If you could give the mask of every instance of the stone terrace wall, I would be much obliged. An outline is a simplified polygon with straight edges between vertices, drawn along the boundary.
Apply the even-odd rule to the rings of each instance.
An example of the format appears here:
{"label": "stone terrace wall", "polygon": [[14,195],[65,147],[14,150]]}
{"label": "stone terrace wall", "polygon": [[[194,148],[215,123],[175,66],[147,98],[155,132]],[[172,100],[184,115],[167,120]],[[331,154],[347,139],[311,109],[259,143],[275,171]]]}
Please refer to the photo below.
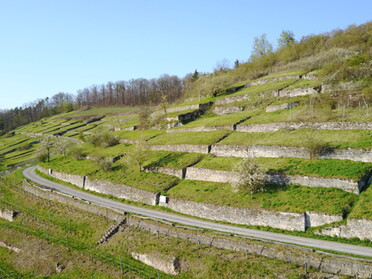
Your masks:
{"label": "stone terrace wall", "polygon": [[[271,183],[288,185],[293,184],[298,184],[303,186],[312,187],[329,187],[338,188],[350,192],[359,194],[361,188],[365,185],[365,181],[361,180],[357,182],[350,180],[333,178],[329,178],[306,176],[295,175],[275,174],[267,174],[266,180]],[[219,182],[227,183],[231,182],[237,178],[237,173],[233,171],[225,171],[201,168],[193,167],[187,167],[186,172],[185,179],[192,180]]]}
{"label": "stone terrace wall", "polygon": [[218,105],[223,105],[228,104],[234,102],[238,102],[246,100],[250,98],[249,94],[246,94],[244,95],[230,96],[219,98],[215,101],[215,104]]}
{"label": "stone terrace wall", "polygon": [[48,189],[37,187],[31,184],[26,181],[24,181],[22,186],[23,190],[36,196],[39,197],[50,200],[73,206],[77,208],[97,215],[102,216],[110,220],[117,221],[121,221],[123,218],[123,214],[116,213],[112,210],[107,209],[91,203],[79,200],[78,199],[68,195]]}
{"label": "stone terrace wall", "polygon": [[[158,200],[158,194],[124,185],[112,183],[108,181],[99,180],[93,179],[93,180],[88,177],[84,176],[71,175],[66,173],[58,172],[39,167],[38,169],[43,172],[52,176],[63,181],[69,182],[82,188],[104,194],[111,195],[117,197],[140,202],[146,203],[152,205],[156,205]],[[57,173],[59,175],[54,175]]]}
{"label": "stone terrace wall", "polygon": [[[236,145],[212,145],[210,153],[211,153],[217,156],[228,157],[275,157],[283,157],[306,158],[310,158],[309,152],[305,148],[301,147],[277,146],[268,146],[254,145],[250,146]],[[372,162],[372,150],[370,149],[367,150],[361,149],[346,148],[348,149],[337,149],[332,152],[325,154],[321,154],[318,158],[327,159],[344,159],[356,161],[368,162]]]}
{"label": "stone terrace wall", "polygon": [[314,227],[318,226],[322,226],[322,225],[340,221],[344,220],[342,219],[344,218],[340,215],[336,215],[324,213],[315,212],[311,211],[307,211],[306,213],[305,211],[305,224],[306,228]]}
{"label": "stone terrace wall", "polygon": [[205,154],[209,153],[209,145],[195,145],[185,144],[181,144],[179,145],[156,145],[150,146],[150,149],[153,150],[176,151],[174,152],[192,152]]}
{"label": "stone terrace wall", "polygon": [[309,87],[305,87],[307,88],[298,88],[286,90],[280,90],[273,92],[273,95],[276,97],[290,97],[303,96],[315,94],[320,93],[315,88]]}
{"label": "stone terrace wall", "polygon": [[240,132],[270,132],[277,131],[281,129],[304,129],[331,130],[352,130],[357,129],[368,130],[372,130],[372,122],[365,122],[367,123],[359,122],[281,122],[277,123],[255,124],[238,124],[236,130]]}
{"label": "stone terrace wall", "polygon": [[167,207],[178,212],[195,216],[214,220],[223,221],[239,224],[264,226],[268,226],[281,229],[304,231],[305,229],[305,221],[304,214],[298,213],[277,212],[273,211],[255,209],[241,208],[237,208],[225,206],[220,206],[195,202],[181,200],[173,198],[169,198],[167,203],[160,203],[160,205]]}
{"label": "stone terrace wall", "polygon": [[146,172],[157,172],[166,174],[175,176],[181,179],[183,179],[185,175],[185,169],[178,169],[159,167],[145,167],[143,170]]}
{"label": "stone terrace wall", "polygon": [[147,265],[151,266],[168,274],[175,275],[179,274],[180,272],[180,263],[178,259],[174,257],[170,256],[165,256],[158,253],[145,254],[141,254],[134,252],[131,253],[132,257],[142,262]]}
{"label": "stone terrace wall", "polygon": [[216,234],[212,235],[190,228],[161,225],[157,222],[133,217],[127,218],[127,224],[132,227],[136,227],[154,234],[170,237],[180,238],[195,243],[217,248],[235,251],[242,251],[250,254],[272,258],[295,264],[311,266],[324,271],[336,274],[340,274],[352,276],[358,276],[362,278],[371,278],[372,274],[372,263],[366,260],[356,259],[349,257],[326,254],[312,249],[292,245],[278,244],[272,242],[247,239],[236,237],[232,238]]}
{"label": "stone terrace wall", "polygon": [[266,84],[275,82],[280,81],[292,79],[299,79],[302,77],[299,75],[291,75],[289,76],[285,76],[273,78],[266,79],[255,81],[250,82],[245,85],[245,87],[248,87],[253,86]]}
{"label": "stone terrace wall", "polygon": [[60,172],[51,169],[47,169],[40,167],[38,167],[38,170],[46,174],[63,181],[68,182],[79,187],[83,188],[85,183],[85,176],[83,176],[71,174]]}
{"label": "stone terrace wall", "polygon": [[121,198],[134,201],[141,202],[152,205],[156,205],[158,200],[158,194],[143,190],[124,185],[112,183],[113,182],[98,180],[93,180],[89,178],[86,178],[85,189]]}
{"label": "stone terrace wall", "polygon": [[296,106],[297,102],[292,102],[290,103],[285,103],[278,105],[271,105],[266,107],[266,112],[271,112],[281,110],[290,109]]}
{"label": "stone terrace wall", "polygon": [[225,115],[229,114],[236,113],[243,111],[243,109],[242,107],[233,106],[229,107],[215,107],[212,112],[218,115]]}
{"label": "stone terrace wall", "polygon": [[234,126],[232,125],[226,125],[224,126],[202,126],[191,128],[181,128],[168,130],[165,132],[170,133],[189,132],[207,132],[221,130],[234,130]]}
{"label": "stone terrace wall", "polygon": [[182,111],[186,110],[195,109],[199,109],[199,104],[195,104],[193,105],[183,106],[181,107],[167,108],[167,113]]}
{"label": "stone terrace wall", "polygon": [[319,234],[340,237],[348,238],[352,238],[356,237],[363,240],[363,239],[367,239],[372,241],[372,220],[366,219],[348,219],[347,221],[347,225],[342,225],[338,227],[327,228],[320,230]]}

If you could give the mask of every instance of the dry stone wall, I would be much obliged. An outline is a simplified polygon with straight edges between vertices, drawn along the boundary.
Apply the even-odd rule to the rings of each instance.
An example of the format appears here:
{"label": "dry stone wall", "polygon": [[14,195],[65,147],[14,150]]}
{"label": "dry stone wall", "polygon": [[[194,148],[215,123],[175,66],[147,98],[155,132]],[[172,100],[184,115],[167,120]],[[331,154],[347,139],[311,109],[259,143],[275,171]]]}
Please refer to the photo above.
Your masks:
{"label": "dry stone wall", "polygon": [[366,123],[360,122],[280,122],[278,123],[252,124],[240,124],[236,126],[236,131],[243,132],[270,132],[277,131],[281,129],[307,129],[328,130],[356,130],[360,129],[363,130],[372,130],[372,122],[364,122]]}
{"label": "dry stone wall", "polygon": [[298,213],[277,212],[259,209],[239,208],[224,206],[220,206],[176,199],[174,198],[169,198],[167,203],[160,203],[160,205],[167,207],[178,212],[190,215],[213,220],[224,221],[239,224],[264,226],[268,226],[281,229],[304,231],[305,229],[305,223],[304,214]]}
{"label": "dry stone wall", "polygon": [[150,149],[153,150],[174,151],[177,152],[192,152],[205,154],[209,153],[209,145],[195,145],[185,144],[181,144],[179,145],[156,145],[150,146]]}
{"label": "dry stone wall", "polygon": [[68,182],[79,187],[83,188],[85,183],[85,176],[83,176],[71,174],[55,171],[51,169],[46,169],[41,167],[37,168],[42,172],[53,177],[63,181]]}
{"label": "dry stone wall", "polygon": [[172,133],[187,132],[206,132],[222,130],[233,130],[235,126],[231,125],[226,125],[224,126],[202,126],[191,128],[181,128],[169,130],[165,131],[168,133]]}
{"label": "dry stone wall", "polygon": [[[92,179],[86,176],[80,176],[72,175],[52,170],[39,167],[39,170],[54,177],[64,181],[69,182],[82,188],[104,194],[111,195],[121,198],[145,203],[152,205],[156,205],[158,201],[158,194],[124,185],[120,184],[116,184],[111,182],[102,180]],[[59,175],[54,175],[57,173]]]}
{"label": "dry stone wall", "polygon": [[361,278],[371,278],[372,274],[372,261],[357,259],[349,257],[326,254],[312,249],[291,245],[272,243],[274,242],[253,240],[239,237],[228,237],[216,234],[213,235],[199,231],[195,229],[191,228],[164,225],[159,225],[159,223],[151,220],[147,220],[134,217],[127,218],[127,225],[158,235],[183,239],[195,243],[217,248],[235,251],[241,251],[250,254],[272,258],[295,264],[310,266],[318,269],[327,272],[352,276],[358,276]]}
{"label": "dry stone wall", "polygon": [[285,76],[273,78],[260,80],[256,81],[253,81],[246,84],[245,87],[248,87],[253,86],[266,84],[275,82],[280,81],[294,79],[299,79],[302,77],[299,75],[291,75],[289,76]]}
{"label": "dry stone wall", "polygon": [[178,169],[159,167],[145,167],[143,170],[146,172],[157,172],[166,174],[175,176],[181,179],[183,179],[185,175],[185,170],[187,169]]}
{"label": "dry stone wall", "polygon": [[230,107],[224,107],[218,106],[220,107],[216,107],[213,109],[213,113],[219,115],[225,115],[229,114],[236,113],[243,111],[243,107],[232,106]]}
{"label": "dry stone wall", "polygon": [[273,91],[273,96],[278,97],[293,97],[310,95],[319,93],[317,89],[315,88],[309,87],[305,87],[307,88],[299,88],[284,90]]}
{"label": "dry stone wall", "polygon": [[87,176],[85,184],[85,189],[109,195],[112,195],[116,197],[134,201],[141,202],[152,205],[156,205],[158,201],[159,194],[154,193],[147,191],[135,188],[120,184],[117,184],[107,181],[93,179],[93,180],[88,177]]}
{"label": "dry stone wall", "polygon": [[292,102],[290,103],[285,103],[278,105],[271,105],[266,107],[266,112],[271,112],[281,110],[290,109],[296,106],[297,102]]}
{"label": "dry stone wall", "polygon": [[368,219],[348,219],[346,225],[342,225],[337,227],[332,227],[323,229],[318,232],[319,234],[347,238],[354,238],[356,237],[363,240],[367,239],[372,241],[372,220]]}
{"label": "dry stone wall", "polygon": [[249,94],[246,94],[244,95],[230,96],[219,98],[215,101],[215,104],[218,105],[225,105],[230,103],[243,101],[248,99],[250,98]]}
{"label": "dry stone wall", "polygon": [[[306,148],[300,147],[278,146],[272,146],[254,145],[250,146],[236,145],[212,145],[210,152],[211,153],[217,156],[228,157],[275,157],[273,158],[282,157],[306,158],[310,158],[309,153]],[[365,149],[358,149],[348,148],[346,149],[337,149],[325,154],[320,154],[318,158],[327,159],[343,159],[357,161],[368,162],[372,162],[372,149],[363,150]]]}
{"label": "dry stone wall", "polygon": [[321,92],[334,92],[349,91],[358,90],[362,88],[363,84],[360,82],[342,82],[334,85],[332,84],[324,84],[323,83]]}
{"label": "dry stone wall", "polygon": [[338,222],[343,220],[343,217],[340,215],[336,215],[311,211],[307,211],[306,213],[305,211],[305,224],[306,228],[321,226],[325,224],[329,224],[334,222]]}
{"label": "dry stone wall", "polygon": [[[359,194],[359,193],[363,186],[367,183],[368,179],[364,178],[357,182],[355,181],[343,179],[331,178],[316,177],[310,176],[290,175],[282,174],[267,174],[266,179],[269,183],[288,185],[293,184],[298,184],[303,186],[312,187],[327,187],[338,188],[350,192]],[[237,177],[237,173],[233,171],[225,171],[201,168],[193,167],[187,167],[186,172],[185,179],[192,180],[219,182],[228,183],[234,181]]]}

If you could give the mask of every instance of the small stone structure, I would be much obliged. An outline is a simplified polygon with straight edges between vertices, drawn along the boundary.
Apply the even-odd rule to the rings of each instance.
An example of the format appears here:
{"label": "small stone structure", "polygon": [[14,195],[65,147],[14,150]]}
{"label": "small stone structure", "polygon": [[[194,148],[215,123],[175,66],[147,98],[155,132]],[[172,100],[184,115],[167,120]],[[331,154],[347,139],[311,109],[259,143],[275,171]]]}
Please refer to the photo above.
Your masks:
{"label": "small stone structure", "polygon": [[17,212],[12,210],[6,209],[0,209],[0,218],[2,218],[8,221],[13,222],[15,217],[17,214]]}
{"label": "small stone structure", "polygon": [[280,110],[291,109],[295,107],[297,103],[298,102],[293,102],[289,103],[285,103],[278,105],[271,105],[266,107],[266,112],[272,112]]}
{"label": "small stone structure", "polygon": [[132,252],[131,254],[133,258],[134,258],[140,261],[145,264],[171,275],[177,275],[180,273],[181,267],[179,259],[175,257],[162,255],[158,253],[143,254],[135,253],[137,252]]}

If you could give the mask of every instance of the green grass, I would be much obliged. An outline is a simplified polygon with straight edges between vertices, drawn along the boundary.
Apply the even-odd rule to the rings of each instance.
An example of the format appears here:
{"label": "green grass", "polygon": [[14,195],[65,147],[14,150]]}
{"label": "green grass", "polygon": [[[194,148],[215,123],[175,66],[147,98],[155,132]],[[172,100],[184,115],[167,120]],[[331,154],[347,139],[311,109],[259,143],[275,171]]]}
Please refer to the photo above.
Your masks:
{"label": "green grass", "polygon": [[346,148],[363,148],[368,149],[372,148],[372,131],[368,130],[339,130],[335,131],[323,130],[317,130],[301,129],[302,130],[268,132],[264,133],[252,133],[234,132],[217,144],[224,145],[272,145],[302,147],[304,146],[310,141],[322,143],[329,143],[330,147],[343,149]]}
{"label": "green grass", "polygon": [[155,193],[160,192],[178,182],[178,177],[168,175],[160,173],[151,173],[141,172],[126,168],[122,166],[120,160],[113,164],[113,171],[106,172],[102,171],[97,163],[91,160],[78,160],[71,158],[58,157],[60,158],[55,158],[48,163],[41,163],[40,165],[46,168],[50,168],[57,171],[79,175],[88,176],[93,179],[107,180],[114,183],[121,184]]}
{"label": "green grass", "polygon": [[125,113],[129,113],[138,111],[138,107],[104,107],[100,108],[95,108],[84,110],[78,110],[67,113],[59,116],[66,117],[77,118],[85,116],[106,115],[120,114]]}
{"label": "green grass", "polygon": [[149,159],[143,164],[147,167],[161,167],[178,169],[182,169],[192,164],[201,160],[206,155],[195,153],[176,152],[162,151],[149,151],[148,153]]}
{"label": "green grass", "polygon": [[273,73],[254,80],[255,81],[260,80],[264,80],[278,77],[291,76],[298,75],[302,75],[306,72],[302,71],[299,70],[297,71],[281,72],[277,73]]}
{"label": "green grass", "polygon": [[297,82],[292,84],[286,88],[285,89],[285,90],[289,90],[299,88],[312,87],[316,87],[321,85],[322,83],[322,81],[317,79],[309,80],[304,80],[302,79]]}
{"label": "green grass", "polygon": [[372,219],[372,188],[370,184],[369,187],[359,195],[359,199],[355,206],[352,210],[349,216],[349,218],[362,219]]}
{"label": "green grass", "polygon": [[[308,159],[286,158],[256,158],[257,163],[267,172],[274,173],[284,173],[290,175],[302,175],[322,177],[328,177],[357,180],[368,173],[372,173],[372,163],[357,162],[348,160],[324,159]],[[227,157],[229,158],[207,156],[194,166],[197,167],[211,169],[231,171],[234,165],[243,159],[240,158]]]}
{"label": "green grass", "polygon": [[203,126],[220,126],[229,125],[231,126],[236,123],[246,118],[251,115],[251,111],[244,111],[242,112],[219,116],[217,116],[211,113],[207,113],[207,114],[194,121],[188,123],[188,124],[175,128],[176,129],[191,128]]}
{"label": "green grass", "polygon": [[125,131],[118,131],[114,133],[118,135],[119,135],[121,139],[136,140],[148,140],[159,135],[163,134],[165,132],[162,130],[147,130],[141,131],[143,130]]}
{"label": "green grass", "polygon": [[231,185],[227,183],[192,181],[182,181],[176,186],[168,191],[169,196],[180,199],[210,204],[244,208],[266,209],[271,210],[289,212],[296,212],[301,213],[305,211],[315,211],[333,214],[341,214],[348,211],[356,199],[358,195],[343,191],[339,189],[332,189],[317,187],[305,187],[294,185],[286,186],[272,185],[268,187],[267,191],[251,195],[246,194],[239,192],[234,192]]}
{"label": "green grass", "polygon": [[206,145],[213,144],[224,136],[230,132],[223,130],[220,131],[204,132],[196,132],[174,133],[168,133],[162,134],[148,141],[149,145],[168,145],[187,144],[202,145]]}

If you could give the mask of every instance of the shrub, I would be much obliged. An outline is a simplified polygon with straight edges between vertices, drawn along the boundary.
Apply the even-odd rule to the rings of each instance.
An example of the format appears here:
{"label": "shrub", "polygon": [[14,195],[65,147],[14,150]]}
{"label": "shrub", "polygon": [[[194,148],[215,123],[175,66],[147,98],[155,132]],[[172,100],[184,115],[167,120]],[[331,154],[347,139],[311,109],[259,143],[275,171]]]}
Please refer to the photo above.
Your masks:
{"label": "shrub", "polygon": [[103,156],[103,155],[96,154],[92,156],[93,160],[95,160],[98,164],[99,165],[101,170],[105,172],[111,171],[112,169],[112,164],[113,160],[112,158]]}
{"label": "shrub", "polygon": [[266,175],[264,171],[259,166],[254,158],[245,158],[237,163],[233,164],[233,170],[238,173],[237,178],[231,182],[233,188],[239,191],[248,193],[253,194],[264,190],[265,184],[265,179]]}
{"label": "shrub", "polygon": [[120,140],[118,136],[113,134],[108,133],[110,132],[107,132],[103,133],[98,133],[90,135],[86,137],[86,141],[96,147],[100,146],[103,147],[109,147],[114,146],[120,143]]}

